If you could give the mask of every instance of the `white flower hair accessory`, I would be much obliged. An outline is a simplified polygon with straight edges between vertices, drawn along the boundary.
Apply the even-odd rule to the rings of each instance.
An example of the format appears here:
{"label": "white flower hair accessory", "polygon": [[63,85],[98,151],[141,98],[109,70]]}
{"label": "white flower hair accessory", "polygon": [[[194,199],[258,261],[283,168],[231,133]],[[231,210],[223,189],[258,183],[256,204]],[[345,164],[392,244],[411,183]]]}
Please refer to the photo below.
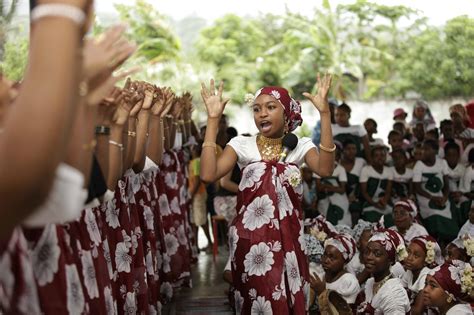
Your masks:
{"label": "white flower hair accessory", "polygon": [[249,105],[247,106],[252,106],[254,103],[256,98],[253,94],[249,93],[247,93],[244,98],[245,104]]}
{"label": "white flower hair accessory", "polygon": [[397,246],[396,251],[397,256],[398,260],[398,261],[402,261],[408,257],[408,253],[404,244],[401,244]]}
{"label": "white flower hair accessory", "polygon": [[474,257],[474,238],[468,234],[465,234],[463,237],[462,236],[464,248],[465,248],[467,253],[470,257]]}
{"label": "white flower hair accessory", "polygon": [[321,242],[324,242],[326,240],[327,236],[327,234],[323,231],[321,231],[316,227],[315,226],[310,228],[310,234],[314,236],[315,238]]}
{"label": "white flower hair accessory", "polygon": [[427,241],[426,246],[426,255],[425,262],[429,264],[432,264],[435,260],[435,245],[433,242],[429,241]]}
{"label": "white flower hair accessory", "polygon": [[278,101],[280,98],[280,93],[276,90],[272,90],[271,93],[272,97],[273,95]]}
{"label": "white flower hair accessory", "polygon": [[473,275],[472,266],[469,264],[465,264],[465,267],[462,272],[461,279],[461,291],[464,293],[468,293],[469,293],[469,295],[473,288]]}

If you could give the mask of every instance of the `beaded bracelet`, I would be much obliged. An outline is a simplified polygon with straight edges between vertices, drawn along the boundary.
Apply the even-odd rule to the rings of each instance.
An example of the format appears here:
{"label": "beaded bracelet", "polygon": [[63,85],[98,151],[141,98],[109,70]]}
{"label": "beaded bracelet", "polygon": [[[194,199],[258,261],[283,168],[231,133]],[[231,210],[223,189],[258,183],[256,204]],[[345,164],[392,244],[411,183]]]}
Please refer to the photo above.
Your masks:
{"label": "beaded bracelet", "polygon": [[109,140],[109,144],[116,146],[122,151],[124,150],[124,148],[123,144],[119,143],[115,141]]}
{"label": "beaded bracelet", "polygon": [[110,135],[110,127],[102,125],[98,125],[100,126],[96,126],[95,134],[98,135]]}

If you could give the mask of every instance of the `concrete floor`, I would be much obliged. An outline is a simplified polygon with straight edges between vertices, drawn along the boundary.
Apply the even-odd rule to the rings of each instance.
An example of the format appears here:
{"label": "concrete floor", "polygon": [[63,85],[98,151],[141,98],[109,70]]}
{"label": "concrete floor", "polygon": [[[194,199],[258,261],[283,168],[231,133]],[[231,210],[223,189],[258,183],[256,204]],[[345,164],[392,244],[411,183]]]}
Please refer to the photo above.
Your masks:
{"label": "concrete floor", "polygon": [[[167,305],[163,309],[163,314],[175,315],[184,315],[191,314],[196,315],[200,314],[213,315],[231,315],[232,313],[227,300],[226,292],[228,285],[223,281],[222,276],[223,271],[228,258],[228,251],[226,246],[220,246],[218,255],[215,264],[213,261],[213,255],[202,252],[199,254],[198,263],[192,267],[192,274],[193,288],[186,288],[176,293],[174,299]],[[208,306],[201,309],[202,304],[206,304]]]}

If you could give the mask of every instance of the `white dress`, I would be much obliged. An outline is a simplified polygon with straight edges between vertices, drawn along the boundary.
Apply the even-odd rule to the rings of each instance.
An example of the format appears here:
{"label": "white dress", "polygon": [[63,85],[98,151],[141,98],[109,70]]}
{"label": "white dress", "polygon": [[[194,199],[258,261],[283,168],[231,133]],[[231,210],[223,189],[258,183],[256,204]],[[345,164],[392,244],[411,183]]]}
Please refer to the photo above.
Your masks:
{"label": "white dress", "polygon": [[367,280],[364,292],[365,292],[365,302],[369,302],[375,310],[374,314],[381,315],[379,314],[405,315],[410,309],[410,303],[405,289],[404,288],[400,279],[396,278],[389,279],[379,290],[375,296],[373,293],[374,277]]}
{"label": "white dress", "polygon": [[[425,227],[415,222],[413,222],[409,229],[406,232],[403,236],[406,243],[406,245],[410,243],[412,239],[418,236],[422,236],[429,235],[429,234],[425,228]],[[389,228],[392,229],[398,232],[399,232],[397,226],[393,226]]]}
{"label": "white dress", "polygon": [[473,236],[474,236],[474,224],[467,220],[467,221],[461,228],[458,234],[458,237],[460,237],[466,234]]}
{"label": "white dress", "polygon": [[446,315],[472,315],[473,313],[472,309],[469,304],[457,304],[447,311]]}
{"label": "white dress", "polygon": [[467,167],[460,184],[460,191],[464,193],[473,192],[474,192],[474,167],[472,166],[468,166],[470,167]]}
{"label": "white dress", "polygon": [[365,266],[361,263],[359,255],[360,255],[359,252],[356,252],[356,253],[346,266],[346,270],[355,276],[356,276],[364,270]]}
{"label": "white dress", "polygon": [[335,281],[330,283],[326,283],[326,289],[334,291],[341,295],[349,305],[355,303],[356,298],[360,291],[360,286],[358,281],[356,277],[351,273],[346,273]]}

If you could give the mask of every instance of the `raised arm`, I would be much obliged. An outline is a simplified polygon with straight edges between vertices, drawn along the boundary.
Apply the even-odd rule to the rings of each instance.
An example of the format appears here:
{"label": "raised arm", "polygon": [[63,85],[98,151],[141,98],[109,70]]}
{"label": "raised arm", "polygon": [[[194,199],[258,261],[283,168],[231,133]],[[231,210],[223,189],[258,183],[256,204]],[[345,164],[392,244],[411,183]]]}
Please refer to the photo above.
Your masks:
{"label": "raised arm", "polygon": [[[69,140],[77,107],[81,64],[80,54],[83,34],[82,26],[67,17],[45,17],[34,22],[31,29],[29,64],[21,88],[20,93],[5,120],[3,133],[0,139],[0,209],[2,217],[0,231],[5,232],[22,220],[42,203],[48,194],[55,175],[55,170],[63,159]],[[86,12],[93,1],[83,0],[44,1],[38,1],[39,5],[47,3],[58,3],[72,5]],[[55,51],[51,52],[53,46]]]}
{"label": "raised arm", "polygon": [[305,157],[305,161],[311,170],[322,177],[330,176],[333,173],[335,156],[335,146],[333,140],[331,125],[331,115],[328,102],[328,95],[331,85],[332,78],[331,75],[325,74],[322,80],[318,74],[316,86],[317,90],[317,94],[313,95],[308,92],[302,94],[311,101],[320,114],[321,118],[321,134],[320,151],[319,153],[314,149],[309,150]]}
{"label": "raised arm", "polygon": [[154,90],[153,86],[146,85],[144,94],[145,94],[142,106],[138,115],[138,119],[136,133],[136,147],[133,162],[133,170],[137,173],[141,172],[144,169],[146,156],[146,148],[148,143],[148,139],[150,119],[151,108],[154,96]]}
{"label": "raised arm", "polygon": [[202,146],[201,161],[201,171],[200,175],[202,180],[206,183],[210,183],[214,182],[222,177],[226,174],[231,171],[237,161],[237,155],[233,149],[227,145],[218,161],[217,159],[216,152],[217,145],[216,142],[219,122],[225,107],[229,100],[225,100],[222,98],[223,88],[223,82],[220,83],[218,91],[216,92],[214,80],[211,80],[209,89],[202,83],[201,93],[208,115],[206,132]]}

